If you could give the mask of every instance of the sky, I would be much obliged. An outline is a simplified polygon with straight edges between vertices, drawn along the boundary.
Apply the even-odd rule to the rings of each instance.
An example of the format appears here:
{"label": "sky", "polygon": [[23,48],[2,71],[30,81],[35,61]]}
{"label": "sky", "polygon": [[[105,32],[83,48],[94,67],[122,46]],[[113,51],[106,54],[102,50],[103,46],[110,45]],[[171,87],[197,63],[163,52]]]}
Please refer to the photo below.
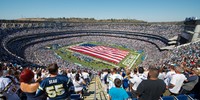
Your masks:
{"label": "sky", "polygon": [[150,22],[158,22],[177,21],[181,21],[185,19],[187,17],[195,17],[200,18],[200,0],[0,0],[0,19],[7,19],[30,18],[54,18],[63,17],[68,18],[73,17],[84,18],[107,19],[135,19],[142,20]]}

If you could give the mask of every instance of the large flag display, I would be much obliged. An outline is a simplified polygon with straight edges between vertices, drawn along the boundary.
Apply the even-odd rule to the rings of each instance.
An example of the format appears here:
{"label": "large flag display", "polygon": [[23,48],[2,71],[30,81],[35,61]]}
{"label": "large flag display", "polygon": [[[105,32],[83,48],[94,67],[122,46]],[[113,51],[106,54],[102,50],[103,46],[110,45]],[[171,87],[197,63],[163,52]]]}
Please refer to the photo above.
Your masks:
{"label": "large flag display", "polygon": [[105,46],[101,46],[92,44],[84,44],[77,46],[73,46],[69,48],[70,50],[74,51],[87,55],[97,58],[107,61],[112,63],[117,64],[127,56],[129,52],[124,50],[120,50],[118,49]]}

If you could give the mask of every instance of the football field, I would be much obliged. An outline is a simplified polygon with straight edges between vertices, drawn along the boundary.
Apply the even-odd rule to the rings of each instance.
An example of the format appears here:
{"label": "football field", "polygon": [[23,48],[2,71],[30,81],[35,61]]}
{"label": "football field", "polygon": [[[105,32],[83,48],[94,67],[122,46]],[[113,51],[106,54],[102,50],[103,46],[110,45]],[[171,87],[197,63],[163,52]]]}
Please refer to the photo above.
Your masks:
{"label": "football field", "polygon": [[136,51],[125,48],[120,46],[112,45],[108,45],[97,43],[81,43],[79,44],[78,44],[67,46],[62,47],[55,50],[56,55],[60,56],[62,60],[63,59],[77,64],[80,66],[88,67],[96,69],[101,69],[117,67],[124,67],[133,68],[137,66],[142,61],[141,58],[143,54],[144,53],[139,53]]}

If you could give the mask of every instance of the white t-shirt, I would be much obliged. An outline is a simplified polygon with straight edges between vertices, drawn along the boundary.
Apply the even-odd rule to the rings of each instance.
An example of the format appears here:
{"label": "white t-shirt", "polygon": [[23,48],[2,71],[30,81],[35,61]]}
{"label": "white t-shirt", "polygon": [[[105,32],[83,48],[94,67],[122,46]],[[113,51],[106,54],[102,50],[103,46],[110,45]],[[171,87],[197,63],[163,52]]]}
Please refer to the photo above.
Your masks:
{"label": "white t-shirt", "polygon": [[115,87],[114,82],[115,79],[118,78],[119,78],[122,82],[123,78],[120,74],[114,74],[110,76],[108,80],[109,80],[109,89],[112,89],[110,88]]}
{"label": "white t-shirt", "polygon": [[130,82],[134,84],[133,85],[132,89],[135,91],[136,91],[138,86],[142,81],[143,80],[136,75],[133,75],[133,78],[130,79]]}
{"label": "white t-shirt", "polygon": [[159,79],[164,80],[166,75],[164,72],[160,72],[158,76]]}
{"label": "white t-shirt", "polygon": [[[3,92],[3,94],[7,99],[8,100],[20,100],[19,96],[16,94],[17,90],[19,89],[19,85],[12,84],[14,83],[10,80],[12,79],[1,77],[0,78],[0,92],[2,92],[6,87],[10,87],[6,90],[8,91]],[[8,84],[11,83],[10,85]]]}
{"label": "white t-shirt", "polygon": [[172,93],[178,94],[180,90],[182,85],[183,85],[184,80],[188,79],[184,76],[186,75],[180,74],[176,74],[174,75],[173,75],[171,80],[170,83],[171,84],[176,85],[174,87],[169,89]]}
{"label": "white t-shirt", "polygon": [[82,72],[82,75],[84,79],[85,79],[89,78],[89,74],[86,72]]}
{"label": "white t-shirt", "polygon": [[147,80],[147,75],[143,73],[143,74],[138,73],[140,74],[138,74],[139,78],[141,78],[143,80]]}
{"label": "white t-shirt", "polygon": [[83,89],[83,83],[82,85],[83,79],[81,77],[79,81],[73,80],[73,84],[74,86],[75,92],[80,91]]}
{"label": "white t-shirt", "polygon": [[165,77],[165,80],[164,81],[167,86],[168,86],[171,80],[172,76],[176,74],[176,72],[174,71],[171,71],[167,72],[167,73]]}

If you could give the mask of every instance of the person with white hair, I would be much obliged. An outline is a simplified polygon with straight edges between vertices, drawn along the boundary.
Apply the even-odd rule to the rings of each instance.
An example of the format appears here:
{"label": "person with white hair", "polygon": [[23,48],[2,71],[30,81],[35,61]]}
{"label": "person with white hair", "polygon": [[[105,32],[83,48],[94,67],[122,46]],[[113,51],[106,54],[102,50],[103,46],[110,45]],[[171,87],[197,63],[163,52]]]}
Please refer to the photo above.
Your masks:
{"label": "person with white hair", "polygon": [[170,83],[169,87],[168,85],[169,91],[171,94],[172,95],[178,95],[180,90],[182,86],[184,81],[188,82],[187,81],[187,78],[186,77],[183,73],[184,70],[180,67],[178,65],[175,69],[176,74],[172,76],[172,78],[170,82]]}

